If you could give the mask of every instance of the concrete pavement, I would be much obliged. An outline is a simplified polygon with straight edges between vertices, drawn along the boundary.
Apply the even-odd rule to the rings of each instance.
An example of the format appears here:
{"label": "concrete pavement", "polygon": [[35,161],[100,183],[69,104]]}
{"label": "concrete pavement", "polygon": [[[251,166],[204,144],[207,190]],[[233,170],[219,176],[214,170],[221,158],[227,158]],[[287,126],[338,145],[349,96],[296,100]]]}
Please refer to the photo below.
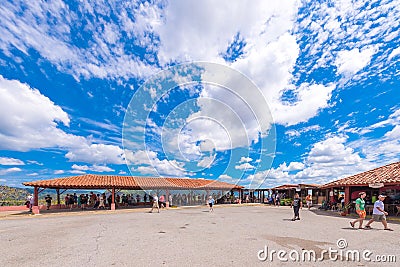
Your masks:
{"label": "concrete pavement", "polygon": [[[321,262],[292,260],[303,251],[314,251],[317,256],[329,248],[345,253],[350,250],[357,250],[361,253],[367,249],[371,251],[370,259],[375,260],[377,256],[385,256],[385,260],[394,255],[400,262],[400,249],[399,242],[400,224],[388,224],[396,231],[392,232],[382,230],[382,224],[377,222],[372,224],[373,230],[360,230],[351,228],[349,224],[350,218],[319,215],[306,209],[300,210],[301,221],[290,221],[293,215],[292,209],[288,207],[217,205],[214,213],[209,213],[207,206],[164,210],[159,213],[148,213],[148,209],[90,212],[61,213],[30,216],[3,217],[0,221],[0,249],[2,253],[0,261],[1,266],[158,266],[283,266],[321,266]],[[396,263],[380,263],[363,260],[359,261],[352,261],[352,257],[343,257],[344,261],[334,261],[324,252],[322,262],[331,266],[396,266]],[[259,260],[265,256],[266,247],[269,255],[272,250],[281,251],[283,262],[278,259],[277,252],[263,261]],[[346,247],[338,248],[338,240]]]}

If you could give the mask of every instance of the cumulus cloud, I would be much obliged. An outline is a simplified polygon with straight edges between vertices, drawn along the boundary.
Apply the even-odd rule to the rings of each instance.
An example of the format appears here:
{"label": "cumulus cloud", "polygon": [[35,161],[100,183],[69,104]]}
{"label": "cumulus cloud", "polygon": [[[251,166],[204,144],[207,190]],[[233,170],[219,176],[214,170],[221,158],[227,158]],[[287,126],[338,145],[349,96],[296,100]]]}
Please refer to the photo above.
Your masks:
{"label": "cumulus cloud", "polygon": [[0,175],[4,175],[16,172],[21,172],[22,170],[22,169],[15,167],[11,168],[5,169],[0,169]]}
{"label": "cumulus cloud", "polygon": [[299,162],[290,162],[288,166],[285,161],[284,163],[280,164],[281,165],[277,168],[280,170],[285,171],[293,171],[300,170],[304,169],[305,165],[303,163]]}
{"label": "cumulus cloud", "polygon": [[[0,10],[0,15],[2,19],[0,23],[0,49],[9,56],[14,48],[27,55],[33,50],[56,66],[58,70],[71,75],[78,79],[95,77],[113,79],[121,77],[128,79],[132,76],[144,78],[158,69],[139,57],[125,50],[124,47],[128,40],[121,40],[123,34],[130,42],[151,50],[150,46],[145,46],[150,43],[148,34],[143,35],[143,31],[136,33],[143,23],[143,16],[140,16],[139,7],[145,4],[136,3],[117,5],[110,5],[99,2],[88,4],[80,5],[79,10],[70,9],[68,5],[61,1],[43,2],[28,2],[23,5],[17,5],[11,1],[4,1]],[[74,32],[81,32],[93,37],[89,43],[83,39],[79,42],[73,42],[74,39],[79,38]],[[104,21],[103,16],[111,17],[116,16],[116,20]],[[157,20],[157,16],[151,17],[148,21]],[[154,61],[149,53],[147,56],[149,61]],[[76,17],[80,18],[80,23],[70,23],[73,21],[77,22]],[[147,12],[149,16],[157,13]]]}
{"label": "cumulus cloud", "polygon": [[247,163],[252,161],[253,159],[249,157],[241,157],[240,161],[238,162],[241,163],[246,163],[247,161]]}
{"label": "cumulus cloud", "polygon": [[360,131],[360,135],[372,132],[378,136],[375,138],[367,137],[363,136],[355,141],[351,142],[351,145],[361,150],[367,160],[371,162],[375,162],[385,164],[389,162],[399,161],[398,160],[400,153],[400,144],[398,141],[400,137],[400,109],[395,109],[392,114],[389,115],[388,118],[374,124],[366,127]]}
{"label": "cumulus cloud", "polygon": [[214,162],[215,158],[215,155],[211,155],[207,157],[203,157],[197,164],[197,166],[204,168],[208,168],[212,166],[210,165]]}
{"label": "cumulus cloud", "polygon": [[399,55],[400,55],[400,47],[399,47],[395,49],[391,52],[391,53],[388,58],[388,60],[391,60],[395,57]]}
{"label": "cumulus cloud", "polygon": [[315,1],[307,4],[307,8],[299,16],[298,23],[295,28],[297,33],[303,38],[299,38],[299,44],[303,47],[302,52],[306,57],[300,68],[308,74],[319,68],[328,68],[332,66],[337,66],[337,74],[342,75],[344,81],[351,83],[370,78],[372,74],[384,80],[393,74],[384,70],[396,64],[396,62],[387,62],[394,58],[390,55],[395,55],[396,51],[389,44],[391,40],[398,37],[398,31],[394,25],[399,18],[396,2],[390,1],[379,1],[378,5],[376,1],[367,3],[345,0],[332,3],[321,1]]}
{"label": "cumulus cloud", "polygon": [[66,157],[71,161],[78,161],[96,164],[104,164],[108,163],[117,164],[124,164],[123,150],[119,147],[114,145],[98,144],[93,144],[84,137],[67,133],[59,128],[59,123],[68,127],[70,122],[69,115],[47,97],[40,93],[39,90],[31,88],[27,85],[15,80],[10,80],[4,79],[0,74],[0,112],[2,115],[0,118],[0,149],[6,149],[14,151],[26,151],[34,149],[47,148],[58,148],[68,150]]}
{"label": "cumulus cloud", "polygon": [[229,175],[225,174],[223,174],[218,177],[218,181],[220,181],[233,184],[236,184],[240,181],[239,180],[234,178]]}
{"label": "cumulus cloud", "polygon": [[275,122],[289,126],[294,125],[300,122],[305,122],[317,115],[321,109],[329,107],[329,101],[331,97],[332,92],[335,88],[335,85],[331,84],[328,86],[312,84],[314,85],[302,84],[297,91],[299,101],[293,104],[276,103],[276,106],[273,106],[272,112],[274,115]]}
{"label": "cumulus cloud", "polygon": [[133,152],[131,151],[126,151],[126,159],[131,171],[138,172],[142,174],[180,177],[186,176],[187,172],[183,168],[183,164],[175,160],[159,159],[157,153],[153,151],[138,150]]}
{"label": "cumulus cloud", "polygon": [[86,171],[103,172],[113,172],[114,170],[106,166],[93,165],[93,166],[82,165],[78,165],[74,164],[72,167],[73,170],[82,171]]}
{"label": "cumulus cloud", "polygon": [[235,166],[235,169],[242,170],[250,170],[255,168],[255,167],[248,163],[245,163]]}
{"label": "cumulus cloud", "polygon": [[353,148],[344,146],[348,136],[335,136],[327,139],[314,144],[311,150],[308,155],[308,161],[321,166],[336,166],[334,167],[343,166],[352,166],[356,165],[361,162],[361,158],[356,151],[355,153]]}
{"label": "cumulus cloud", "polygon": [[0,165],[24,165],[26,164],[22,161],[18,159],[13,158],[1,157],[0,158]]}
{"label": "cumulus cloud", "polygon": [[339,74],[351,75],[356,73],[370,63],[372,55],[375,53],[375,49],[371,48],[365,49],[361,51],[356,48],[350,50],[345,50],[337,52],[337,57],[335,61],[335,64],[338,70],[337,70]]}
{"label": "cumulus cloud", "polygon": [[66,145],[67,143],[79,138],[68,134],[57,128],[59,122],[68,127],[70,121],[68,114],[55,104],[48,98],[43,95],[36,89],[32,89],[27,85],[15,80],[10,80],[4,79],[0,74],[0,93],[2,96],[0,100],[0,112],[2,115],[0,118],[0,148],[21,151],[26,151],[33,148],[39,148],[50,147],[58,145]]}
{"label": "cumulus cloud", "polygon": [[370,160],[369,156],[362,158],[355,148],[360,149],[354,142],[348,142],[348,136],[342,135],[338,136],[328,136],[327,138],[312,145],[310,151],[305,155],[304,162],[290,162],[288,165],[285,161],[276,168],[272,168],[268,170],[258,172],[241,181],[240,184],[247,184],[255,189],[259,187],[266,188],[287,183],[311,183],[324,184],[330,181],[338,179],[368,170],[377,167],[377,163]]}
{"label": "cumulus cloud", "polygon": [[75,162],[83,162],[99,164],[107,164],[105,163],[114,164],[125,164],[124,157],[124,152],[120,147],[113,145],[97,144],[93,144],[83,143],[79,146],[75,146],[70,148],[68,153],[65,155],[70,161]]}
{"label": "cumulus cloud", "polygon": [[[279,4],[273,1],[261,1],[250,4],[243,2],[228,3],[223,1],[216,2],[180,1],[174,1],[165,6],[163,19],[152,28],[160,37],[160,44],[157,51],[160,61],[165,64],[171,61],[204,60],[228,64],[234,68],[244,73],[259,86],[268,102],[276,123],[291,125],[306,121],[317,115],[320,110],[327,107],[331,96],[331,92],[335,89],[335,85],[311,84],[304,84],[297,87],[291,84],[293,77],[293,71],[300,52],[295,35],[291,34],[296,22],[296,14],[300,3],[296,1],[285,1]],[[200,115],[207,114],[219,115],[225,118],[224,122],[236,129],[240,130],[243,124],[233,116],[224,116],[228,109],[219,109],[219,113],[211,112],[219,107],[215,104],[206,104],[198,103],[201,108]],[[232,41],[238,34],[244,43],[243,53],[231,63],[224,60],[223,55]],[[281,101],[282,93],[288,88],[295,90],[298,97],[294,104],[287,105]],[[249,124],[246,128],[249,140],[253,141],[258,136],[252,132],[257,129],[250,126],[253,120],[242,120]],[[219,99],[216,92],[210,93],[206,87],[208,97]],[[240,16],[231,16],[240,12]],[[234,134],[242,131],[233,131]],[[233,136],[233,142],[237,139]]]}

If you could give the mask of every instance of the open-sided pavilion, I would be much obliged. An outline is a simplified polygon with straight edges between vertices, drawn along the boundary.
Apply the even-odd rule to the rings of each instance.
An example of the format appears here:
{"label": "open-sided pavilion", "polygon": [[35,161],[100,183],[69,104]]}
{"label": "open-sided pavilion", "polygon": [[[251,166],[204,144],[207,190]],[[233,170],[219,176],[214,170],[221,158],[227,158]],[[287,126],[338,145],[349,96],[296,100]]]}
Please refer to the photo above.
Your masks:
{"label": "open-sided pavilion", "polygon": [[204,190],[208,196],[211,190],[221,190],[222,192],[233,191],[240,191],[244,188],[241,186],[215,180],[182,178],[146,177],[125,176],[109,175],[103,175],[85,174],[87,175],[74,176],[62,178],[58,178],[47,180],[41,180],[29,182],[24,182],[22,185],[34,187],[34,200],[33,213],[39,213],[38,200],[39,193],[45,189],[55,189],[57,193],[57,201],[60,205],[60,194],[69,189],[98,190],[106,189],[110,191],[112,196],[111,210],[115,210],[115,193],[119,190],[166,190],[167,200],[171,190]]}
{"label": "open-sided pavilion", "polygon": [[395,213],[395,206],[400,205],[400,162],[397,162],[360,173],[325,184],[320,188],[326,190],[326,196],[330,196],[327,200],[334,203],[337,202],[340,195],[344,195],[345,203],[352,203],[358,198],[358,194],[362,191],[367,193],[366,202],[372,204],[376,200],[378,195],[382,194],[388,196],[385,200],[385,205],[387,205],[389,213]]}

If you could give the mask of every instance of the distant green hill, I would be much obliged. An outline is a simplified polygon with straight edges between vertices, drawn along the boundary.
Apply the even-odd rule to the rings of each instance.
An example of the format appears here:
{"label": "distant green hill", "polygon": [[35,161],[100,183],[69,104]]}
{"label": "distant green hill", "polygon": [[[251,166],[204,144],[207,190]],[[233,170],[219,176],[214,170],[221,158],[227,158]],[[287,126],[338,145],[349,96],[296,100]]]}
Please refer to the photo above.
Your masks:
{"label": "distant green hill", "polygon": [[[0,185],[0,206],[5,206],[24,205],[29,194],[33,194],[34,191],[33,188],[19,188]],[[92,191],[96,194],[105,192],[109,195],[109,192],[104,190],[99,191],[97,190],[77,190],[71,189],[66,191],[60,195],[60,199],[62,204],[64,203],[64,198],[66,194],[71,194],[76,193],[77,195],[82,194],[87,194]],[[57,200],[57,195],[55,189],[44,189],[39,195],[39,204],[45,204],[44,198],[48,193],[52,198],[52,203],[55,204]],[[123,190],[118,192],[119,195],[126,194],[131,194],[134,196],[139,195],[143,196],[143,191],[137,191],[135,190],[131,191]]]}
{"label": "distant green hill", "polygon": [[29,190],[25,189],[11,187],[0,185],[0,205],[4,206],[5,205],[23,205],[25,202],[28,194],[30,194]]}

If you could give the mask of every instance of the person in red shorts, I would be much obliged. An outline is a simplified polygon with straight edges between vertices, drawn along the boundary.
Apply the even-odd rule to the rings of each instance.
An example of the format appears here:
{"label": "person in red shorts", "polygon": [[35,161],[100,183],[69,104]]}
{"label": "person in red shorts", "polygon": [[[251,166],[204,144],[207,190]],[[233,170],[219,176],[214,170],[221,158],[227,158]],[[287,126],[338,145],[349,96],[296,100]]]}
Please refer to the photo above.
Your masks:
{"label": "person in red shorts", "polygon": [[359,193],[359,197],[356,201],[356,212],[359,216],[359,218],[349,223],[354,228],[356,222],[359,222],[359,229],[363,229],[362,225],[364,220],[366,216],[365,206],[365,202],[364,198],[366,197],[366,193],[365,192],[361,192]]}

